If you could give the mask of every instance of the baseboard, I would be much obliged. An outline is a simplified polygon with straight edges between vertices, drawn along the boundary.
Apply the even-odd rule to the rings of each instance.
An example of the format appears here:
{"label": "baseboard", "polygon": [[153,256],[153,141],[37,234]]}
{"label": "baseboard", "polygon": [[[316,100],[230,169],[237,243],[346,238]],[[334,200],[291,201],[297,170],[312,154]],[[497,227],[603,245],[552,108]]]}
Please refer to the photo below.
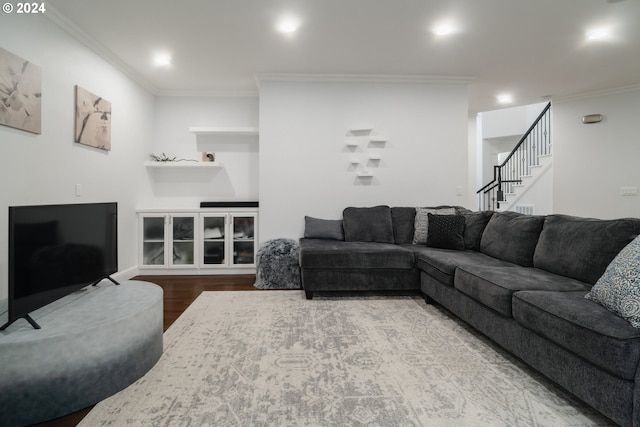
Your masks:
{"label": "baseboard", "polygon": [[121,281],[128,280],[135,276],[139,275],[139,270],[137,266],[134,266],[127,269],[120,271],[119,271],[112,275],[112,278],[117,281]]}

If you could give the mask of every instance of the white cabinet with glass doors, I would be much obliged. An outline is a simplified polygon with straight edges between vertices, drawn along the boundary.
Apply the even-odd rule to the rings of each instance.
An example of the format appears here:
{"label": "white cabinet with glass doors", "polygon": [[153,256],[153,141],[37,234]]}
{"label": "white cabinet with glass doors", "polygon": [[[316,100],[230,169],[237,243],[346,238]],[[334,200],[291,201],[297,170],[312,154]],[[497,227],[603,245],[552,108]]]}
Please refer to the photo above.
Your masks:
{"label": "white cabinet with glass doors", "polygon": [[206,208],[188,212],[139,210],[139,267],[146,274],[170,274],[172,269],[180,269],[186,274],[249,273],[255,271],[257,246],[257,209],[242,209],[234,211]]}

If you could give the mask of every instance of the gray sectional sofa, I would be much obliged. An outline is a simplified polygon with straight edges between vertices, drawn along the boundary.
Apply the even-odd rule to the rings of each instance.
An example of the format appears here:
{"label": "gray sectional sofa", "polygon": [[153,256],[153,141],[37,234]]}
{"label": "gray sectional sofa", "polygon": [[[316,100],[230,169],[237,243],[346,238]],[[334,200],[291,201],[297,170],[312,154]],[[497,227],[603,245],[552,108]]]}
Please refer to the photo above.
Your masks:
{"label": "gray sectional sofa", "polygon": [[601,220],[561,215],[534,216],[508,212],[472,212],[460,207],[421,208],[376,206],[368,208],[346,208],[342,220],[330,221],[306,217],[305,237],[300,240],[299,259],[303,289],[310,300],[319,291],[387,290],[420,290],[428,302],[435,301],[619,425],[640,427],[640,331],[624,318],[586,297],[621,251],[639,241],[640,219]]}

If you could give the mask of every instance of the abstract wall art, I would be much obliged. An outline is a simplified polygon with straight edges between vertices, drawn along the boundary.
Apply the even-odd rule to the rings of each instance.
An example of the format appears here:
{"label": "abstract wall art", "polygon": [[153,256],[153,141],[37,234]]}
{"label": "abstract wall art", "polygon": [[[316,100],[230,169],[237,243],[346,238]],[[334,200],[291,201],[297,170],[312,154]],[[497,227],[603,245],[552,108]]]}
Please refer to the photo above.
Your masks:
{"label": "abstract wall art", "polygon": [[111,150],[111,103],[103,98],[92,93],[76,85],[75,90],[76,97],[75,118],[75,142],[108,151]]}
{"label": "abstract wall art", "polygon": [[41,134],[41,69],[36,65],[0,47],[0,124],[37,134]]}

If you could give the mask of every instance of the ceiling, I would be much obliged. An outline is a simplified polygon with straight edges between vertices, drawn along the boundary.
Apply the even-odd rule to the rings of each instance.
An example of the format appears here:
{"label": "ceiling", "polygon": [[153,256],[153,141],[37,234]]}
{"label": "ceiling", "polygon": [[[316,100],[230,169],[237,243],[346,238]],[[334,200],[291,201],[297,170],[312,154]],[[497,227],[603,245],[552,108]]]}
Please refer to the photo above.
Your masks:
{"label": "ceiling", "polygon": [[[48,0],[52,18],[154,93],[160,95],[223,95],[258,94],[257,75],[294,74],[366,76],[406,76],[410,80],[420,77],[440,79],[469,78],[470,112],[487,111],[505,107],[496,102],[496,95],[507,92],[513,95],[513,105],[522,105],[581,94],[640,85],[640,0],[187,0]],[[279,20],[286,15],[295,17],[300,25],[297,32],[288,35],[275,30]],[[610,37],[603,40],[588,41],[585,36],[589,29],[605,26],[610,32]],[[457,29],[450,36],[436,36],[430,30],[446,19]],[[160,52],[171,53],[171,65],[162,69],[153,65],[153,55]]]}

